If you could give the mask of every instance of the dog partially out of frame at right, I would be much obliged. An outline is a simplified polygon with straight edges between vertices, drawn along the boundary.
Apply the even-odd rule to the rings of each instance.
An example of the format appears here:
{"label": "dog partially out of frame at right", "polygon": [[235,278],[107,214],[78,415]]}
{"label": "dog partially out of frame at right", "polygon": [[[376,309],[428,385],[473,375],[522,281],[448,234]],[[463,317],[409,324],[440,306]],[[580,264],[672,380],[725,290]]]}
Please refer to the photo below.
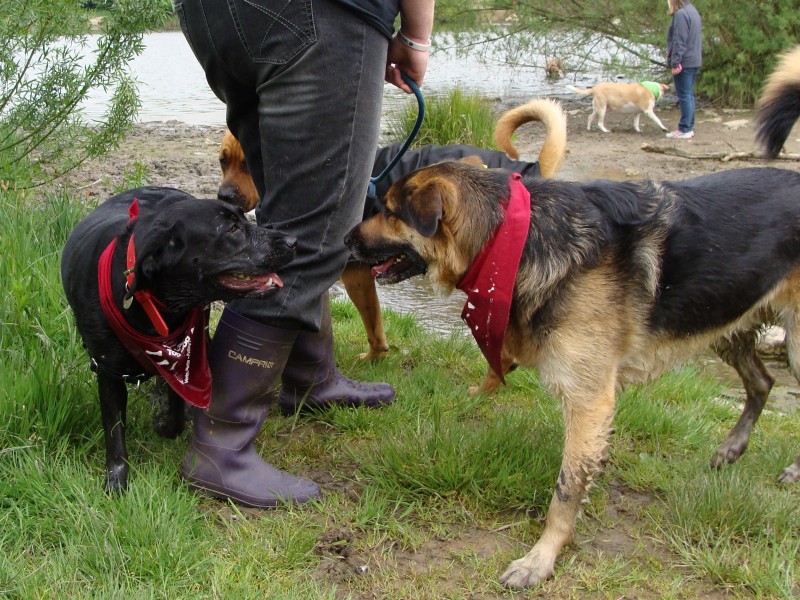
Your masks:
{"label": "dog partially out of frame at right", "polygon": [[[559,552],[573,539],[576,518],[590,483],[607,459],[617,393],[625,384],[649,380],[711,346],[741,375],[747,394],[743,414],[711,459],[713,468],[734,462],[742,455],[774,381],[755,351],[758,335],[765,324],[780,323],[785,329],[789,366],[796,377],[800,376],[800,172],[768,167],[730,170],[681,181],[599,181],[580,183],[522,177],[530,199],[530,223],[513,287],[511,310],[502,350],[502,370],[514,364],[538,369],[540,381],[561,400],[565,423],[563,458],[543,533],[527,555],[511,563],[500,579],[509,588],[529,588],[552,576]],[[425,271],[436,290],[446,294],[457,288],[504,218],[506,200],[517,186],[506,171],[453,162],[424,167],[397,181],[387,193],[385,210],[354,227],[344,240],[356,258],[374,265],[377,278],[393,284]],[[773,149],[781,145],[800,109],[800,51],[785,59],[770,80],[760,114],[761,138]],[[777,477],[783,485],[800,481],[800,456]]]}

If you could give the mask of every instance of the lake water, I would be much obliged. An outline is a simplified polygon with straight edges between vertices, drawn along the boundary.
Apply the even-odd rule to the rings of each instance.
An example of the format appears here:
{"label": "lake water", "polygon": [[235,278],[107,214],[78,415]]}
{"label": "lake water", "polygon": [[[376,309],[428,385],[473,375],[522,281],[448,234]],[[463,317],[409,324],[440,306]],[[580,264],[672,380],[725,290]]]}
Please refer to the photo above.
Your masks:
{"label": "lake water", "polygon": [[[131,64],[132,72],[138,81],[142,105],[138,118],[141,122],[174,120],[201,125],[224,125],[225,112],[223,103],[215,97],[208,87],[202,70],[180,32],[159,32],[145,35],[144,50]],[[441,95],[458,86],[492,98],[500,98],[508,102],[525,101],[540,95],[570,94],[562,81],[554,83],[547,80],[542,66],[532,67],[517,67],[505,64],[501,56],[494,56],[489,52],[488,62],[481,62],[477,56],[458,56],[455,48],[433,52],[423,88],[426,97]],[[83,106],[86,116],[91,119],[101,117],[110,94],[97,90]],[[400,105],[414,99],[389,84],[385,86],[384,111],[389,113]],[[571,77],[569,82],[597,81],[597,75],[585,74],[575,79]]]}

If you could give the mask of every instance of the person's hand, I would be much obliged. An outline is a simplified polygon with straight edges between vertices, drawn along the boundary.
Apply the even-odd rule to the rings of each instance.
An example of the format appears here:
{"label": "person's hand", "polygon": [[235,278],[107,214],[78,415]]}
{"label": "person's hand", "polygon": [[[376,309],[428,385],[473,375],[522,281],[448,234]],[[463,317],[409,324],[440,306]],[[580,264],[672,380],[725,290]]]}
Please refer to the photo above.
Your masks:
{"label": "person's hand", "polygon": [[[385,81],[410,94],[412,90],[402,79],[401,72],[405,73],[421,87],[429,62],[429,53],[411,48],[396,37],[390,43],[388,51],[385,75]],[[415,42],[425,45],[426,41],[411,39]]]}
{"label": "person's hand", "polygon": [[677,75],[681,73],[682,71],[682,65],[680,64],[675,67],[673,67],[672,66],[671,71],[673,75]]}

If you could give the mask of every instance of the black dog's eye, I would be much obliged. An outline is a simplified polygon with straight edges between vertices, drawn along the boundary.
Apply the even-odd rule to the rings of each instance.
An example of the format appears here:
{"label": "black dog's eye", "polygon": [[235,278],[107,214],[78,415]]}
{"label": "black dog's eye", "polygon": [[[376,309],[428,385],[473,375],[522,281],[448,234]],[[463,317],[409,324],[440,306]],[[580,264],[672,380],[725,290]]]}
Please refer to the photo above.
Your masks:
{"label": "black dog's eye", "polygon": [[227,233],[235,233],[241,230],[241,224],[237,222],[231,222],[227,231]]}

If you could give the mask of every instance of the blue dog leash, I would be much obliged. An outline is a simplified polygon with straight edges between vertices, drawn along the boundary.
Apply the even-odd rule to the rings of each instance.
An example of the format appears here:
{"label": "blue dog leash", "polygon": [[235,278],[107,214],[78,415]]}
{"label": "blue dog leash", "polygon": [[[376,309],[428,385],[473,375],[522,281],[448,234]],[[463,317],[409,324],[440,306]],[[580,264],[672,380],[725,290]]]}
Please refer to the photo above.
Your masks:
{"label": "blue dog leash", "polygon": [[418,115],[415,124],[406,140],[401,147],[399,151],[391,160],[385,168],[376,176],[370,178],[368,189],[368,196],[376,197],[376,184],[384,178],[399,161],[413,142],[421,127],[425,113],[425,101],[420,89],[416,82],[405,73],[401,72],[402,78],[410,87],[416,98],[418,103]]}

